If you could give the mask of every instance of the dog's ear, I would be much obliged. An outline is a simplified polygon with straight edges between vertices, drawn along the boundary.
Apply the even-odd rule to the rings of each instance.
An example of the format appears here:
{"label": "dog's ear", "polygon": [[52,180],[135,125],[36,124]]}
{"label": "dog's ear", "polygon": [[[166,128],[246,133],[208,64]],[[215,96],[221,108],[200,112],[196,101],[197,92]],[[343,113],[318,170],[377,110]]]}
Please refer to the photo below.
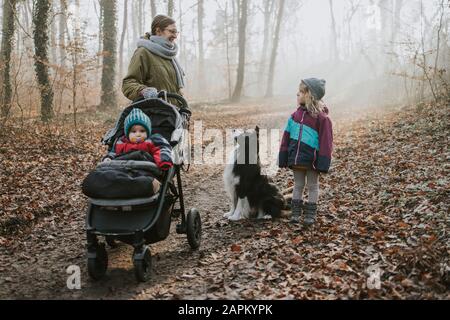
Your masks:
{"label": "dog's ear", "polygon": [[255,130],[258,134],[260,130],[259,126],[258,125],[257,127],[256,125]]}

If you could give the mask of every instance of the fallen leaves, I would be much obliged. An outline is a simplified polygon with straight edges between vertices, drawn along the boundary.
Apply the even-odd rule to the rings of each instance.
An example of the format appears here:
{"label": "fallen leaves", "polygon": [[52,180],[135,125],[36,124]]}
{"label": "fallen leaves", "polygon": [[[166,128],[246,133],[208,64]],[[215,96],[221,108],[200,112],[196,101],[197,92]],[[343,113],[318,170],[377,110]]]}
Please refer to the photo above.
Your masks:
{"label": "fallen leaves", "polygon": [[[287,218],[276,221],[229,223],[221,217],[228,209],[221,179],[222,167],[193,167],[184,177],[186,207],[200,208],[204,230],[202,246],[199,252],[191,252],[187,247],[185,236],[172,235],[169,240],[152,245],[154,278],[150,283],[138,286],[134,283],[129,259],[131,252],[121,248],[112,253],[111,265],[120,276],[100,285],[83,282],[83,293],[75,298],[202,299],[406,299],[448,299],[448,287],[450,280],[448,222],[450,184],[444,165],[448,160],[449,108],[436,109],[431,106],[420,111],[410,108],[372,120],[337,121],[335,157],[330,175],[322,175],[317,225],[310,229],[290,225]],[[91,125],[79,130],[75,136],[60,129],[60,143],[46,140],[46,128],[39,128],[39,135],[32,132],[16,132],[21,147],[2,144],[0,148],[0,264],[2,295],[25,297],[75,297],[70,293],[60,291],[65,284],[54,276],[63,273],[68,264],[85,264],[84,201],[78,185],[103,152],[96,143],[105,129]],[[247,114],[248,110],[229,107],[230,116],[217,121],[216,108],[206,109],[194,116],[205,120],[205,124],[223,129],[232,126],[250,127],[254,125],[241,116],[236,123],[236,115]],[[293,182],[291,171],[281,171],[274,179],[281,190],[292,191]],[[368,277],[367,268],[379,266],[381,289],[370,290],[367,286]],[[284,114],[263,121],[284,125]],[[268,110],[258,113],[258,125]]]}
{"label": "fallen leaves", "polygon": [[[57,217],[57,213],[79,205],[81,196],[80,187],[81,181],[100,158],[103,151],[95,141],[99,141],[102,132],[95,127],[86,126],[82,132],[76,132],[69,128],[59,128],[66,130],[65,135],[56,137],[53,132],[58,126],[54,128],[36,124],[35,130],[24,130],[13,127],[9,129],[14,136],[13,141],[6,141],[10,135],[0,138],[0,144],[7,146],[7,151],[0,156],[0,187],[1,191],[0,200],[0,235],[5,236],[18,232],[22,232],[43,217]],[[47,133],[41,134],[41,130]],[[51,135],[55,139],[50,139]]]}
{"label": "fallen leaves", "polygon": [[240,245],[234,244],[231,246],[231,251],[234,252],[240,252],[242,249]]}

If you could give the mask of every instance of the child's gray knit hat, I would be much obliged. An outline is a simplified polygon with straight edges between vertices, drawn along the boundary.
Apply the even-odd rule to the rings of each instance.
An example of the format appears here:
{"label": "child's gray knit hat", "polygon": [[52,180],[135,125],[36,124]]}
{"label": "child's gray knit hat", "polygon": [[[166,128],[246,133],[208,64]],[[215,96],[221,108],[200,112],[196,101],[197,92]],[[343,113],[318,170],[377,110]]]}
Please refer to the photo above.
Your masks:
{"label": "child's gray knit hat", "polygon": [[318,101],[322,99],[325,95],[325,89],[326,81],[323,79],[311,78],[307,78],[309,79],[303,79],[302,82],[307,86],[314,98]]}

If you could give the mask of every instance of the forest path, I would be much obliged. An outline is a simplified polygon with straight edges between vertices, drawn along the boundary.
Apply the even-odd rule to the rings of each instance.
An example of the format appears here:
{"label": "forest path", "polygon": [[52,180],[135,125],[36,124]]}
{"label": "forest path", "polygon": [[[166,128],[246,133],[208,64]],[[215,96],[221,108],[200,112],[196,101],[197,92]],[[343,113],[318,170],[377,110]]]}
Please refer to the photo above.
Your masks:
{"label": "forest path", "polygon": [[[148,283],[138,284],[135,279],[131,260],[132,247],[124,245],[109,250],[109,267],[106,277],[98,282],[91,281],[87,276],[84,223],[86,202],[80,194],[79,183],[102,152],[98,149],[86,150],[83,165],[68,161],[78,169],[72,173],[67,167],[62,184],[53,187],[55,194],[64,194],[48,209],[60,214],[43,214],[24,231],[0,237],[0,298],[83,299],[201,299],[366,298],[448,298],[448,234],[445,219],[448,208],[448,179],[441,164],[448,153],[448,108],[437,114],[426,108],[417,113],[417,109],[356,111],[342,108],[332,111],[336,148],[333,172],[321,179],[321,197],[318,223],[310,230],[288,224],[288,220],[232,223],[221,217],[229,208],[222,181],[223,165],[193,165],[188,173],[183,174],[186,208],[198,207],[202,217],[203,235],[201,248],[197,251],[190,251],[185,235],[176,235],[173,224],[170,236],[164,241],[150,246],[153,257],[152,276]],[[237,106],[206,106],[195,109],[193,120],[203,120],[203,127],[214,128],[282,128],[292,110],[287,101],[278,101],[272,104],[250,103]],[[66,267],[77,264],[81,269],[82,290],[69,290],[66,286]],[[381,290],[368,290],[366,269],[378,265],[383,272]],[[290,171],[281,171],[274,179],[281,189],[293,184]],[[45,158],[37,165],[33,175],[41,175],[38,182],[53,183],[55,179],[47,181],[45,176],[52,176],[52,172],[45,172]],[[422,145],[433,152],[427,163],[419,161],[424,156]],[[55,155],[52,164],[63,168],[67,164]],[[5,161],[3,165],[4,172],[13,174],[13,165]],[[429,133],[431,125],[442,127],[439,133]],[[79,141],[72,141],[75,151],[84,147]],[[431,118],[426,122],[417,118],[421,113]],[[12,192],[6,193],[1,199],[5,204],[7,195],[10,201]],[[92,141],[88,131],[81,139]],[[416,141],[417,134],[422,134],[422,141]],[[414,168],[415,174],[408,172],[408,168]]]}

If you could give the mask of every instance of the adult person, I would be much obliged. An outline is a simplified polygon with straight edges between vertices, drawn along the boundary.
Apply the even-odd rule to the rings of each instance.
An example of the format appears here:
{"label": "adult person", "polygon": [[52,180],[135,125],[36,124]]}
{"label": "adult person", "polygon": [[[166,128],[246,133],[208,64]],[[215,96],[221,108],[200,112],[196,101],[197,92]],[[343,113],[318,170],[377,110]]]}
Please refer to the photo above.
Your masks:
{"label": "adult person", "polygon": [[[122,93],[129,99],[134,101],[142,97],[147,98],[156,98],[159,91],[165,91],[182,95],[181,89],[184,88],[184,72],[176,58],[178,51],[178,47],[175,42],[179,33],[176,26],[176,22],[170,17],[163,15],[157,15],[153,20],[151,27],[151,34],[148,33],[138,41],[136,50],[130,62],[127,74],[122,83]],[[178,104],[174,99],[171,103]]]}

